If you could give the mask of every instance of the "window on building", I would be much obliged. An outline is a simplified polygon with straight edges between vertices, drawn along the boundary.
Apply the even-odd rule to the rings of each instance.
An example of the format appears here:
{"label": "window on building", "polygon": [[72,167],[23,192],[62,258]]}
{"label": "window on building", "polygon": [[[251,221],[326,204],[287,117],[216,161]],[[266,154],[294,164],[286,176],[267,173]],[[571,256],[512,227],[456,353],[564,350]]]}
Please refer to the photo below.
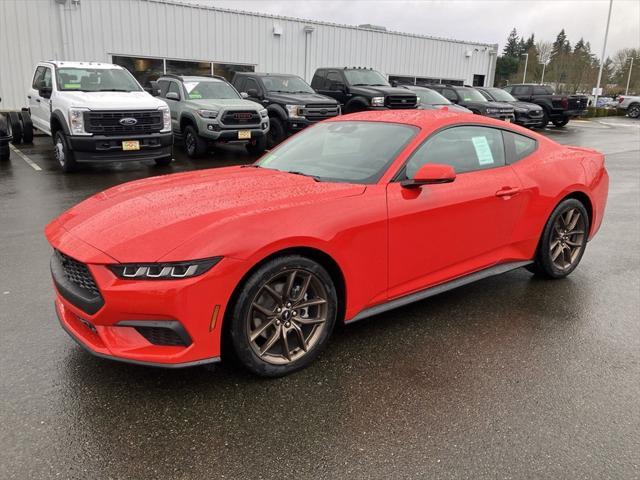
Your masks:
{"label": "window on building", "polygon": [[150,88],[150,82],[158,79],[164,72],[164,63],[162,59],[154,58],[147,58],[123,56],[112,56],[112,63],[119,65],[127,69],[145,89]]}
{"label": "window on building", "polygon": [[176,60],[166,60],[166,73],[179,75],[210,76],[211,74],[211,62],[200,62]]}
{"label": "window on building", "polygon": [[438,84],[440,83],[440,79],[436,78],[422,77],[416,77],[416,85],[429,85]]}
{"label": "window on building", "polygon": [[473,77],[472,85],[475,87],[480,86],[484,86],[485,79],[485,75],[474,74]]}
{"label": "window on building", "polygon": [[255,72],[255,67],[251,65],[228,64],[226,63],[214,63],[214,74],[222,77],[231,82],[236,72]]}
{"label": "window on building", "polygon": [[443,84],[453,85],[458,86],[462,86],[464,85],[464,81],[463,80],[447,79],[442,79],[441,82]]}
{"label": "window on building", "polygon": [[389,82],[393,85],[394,83],[392,82],[394,82],[399,85],[415,85],[416,83],[416,77],[402,76],[390,75],[389,78]]}

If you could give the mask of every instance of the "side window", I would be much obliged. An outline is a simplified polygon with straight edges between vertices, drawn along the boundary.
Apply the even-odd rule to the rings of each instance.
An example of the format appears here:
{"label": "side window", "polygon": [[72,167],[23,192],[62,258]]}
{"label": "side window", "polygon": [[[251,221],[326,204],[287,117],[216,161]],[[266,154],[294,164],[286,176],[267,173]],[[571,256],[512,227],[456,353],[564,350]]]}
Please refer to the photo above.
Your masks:
{"label": "side window", "polygon": [[245,90],[243,91],[247,92],[248,90],[255,89],[259,94],[261,90],[259,87],[258,83],[255,79],[251,78],[246,78]]}
{"label": "side window", "polygon": [[45,67],[42,79],[42,85],[47,88],[52,88],[52,73],[50,68]]}
{"label": "side window", "polygon": [[238,91],[239,92],[246,92],[245,88],[246,78],[243,76],[236,76],[237,80],[235,81],[233,85]]}
{"label": "side window", "polygon": [[456,92],[452,89],[446,88],[441,91],[442,95],[449,100],[453,102],[457,101],[458,99]]}
{"label": "side window", "polygon": [[480,89],[478,90],[485,99],[489,101],[493,101],[492,97],[489,94],[489,93],[483,90]]}
{"label": "side window", "polygon": [[501,130],[487,127],[462,126],[450,128],[435,134],[419,147],[412,155],[407,163],[405,172],[407,178],[412,178],[420,167],[427,163],[444,164],[453,166],[457,174],[505,166],[505,156],[504,145]]}
{"label": "side window", "polygon": [[547,95],[552,94],[547,87],[543,86],[534,86],[533,89],[533,95]]}
{"label": "side window", "polygon": [[512,91],[512,95],[516,96],[521,95],[519,96],[525,95],[529,95],[531,94],[531,90],[529,86],[514,86]]}
{"label": "side window", "polygon": [[311,86],[313,89],[317,90],[324,89],[325,87],[325,71],[323,70],[317,70],[312,79]]}
{"label": "side window", "polygon": [[507,153],[507,163],[512,164],[532,154],[537,148],[537,141],[529,137],[508,131],[503,131],[504,140]]}
{"label": "side window", "polygon": [[170,83],[169,81],[169,87],[167,91],[167,93],[175,93],[179,95],[177,96],[181,99],[182,97],[178,83],[176,82],[171,81]]}
{"label": "side window", "polygon": [[327,75],[325,84],[325,88],[329,90],[336,90],[335,84],[342,84],[344,83],[338,72],[333,71],[329,71]]}
{"label": "side window", "polygon": [[40,66],[36,69],[33,79],[32,84],[32,88],[36,90],[40,89],[39,88],[39,82],[42,80],[45,68],[46,67]]}
{"label": "side window", "polygon": [[165,80],[160,80],[156,83],[158,83],[158,87],[160,88],[160,96],[164,98],[165,97],[168,90],[169,85],[169,81]]}

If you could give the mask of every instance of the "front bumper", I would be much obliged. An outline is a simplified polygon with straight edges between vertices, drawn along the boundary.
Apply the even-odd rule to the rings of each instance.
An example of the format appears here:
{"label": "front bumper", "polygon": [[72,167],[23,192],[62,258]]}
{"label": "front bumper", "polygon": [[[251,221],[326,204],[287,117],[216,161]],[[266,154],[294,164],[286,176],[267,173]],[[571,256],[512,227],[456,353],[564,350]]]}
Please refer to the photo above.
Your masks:
{"label": "front bumper", "polygon": [[483,115],[493,119],[500,120],[508,122],[514,122],[515,120],[515,115],[512,113],[484,113]]}
{"label": "front bumper", "polygon": [[543,119],[544,115],[536,116],[532,117],[525,113],[516,113],[515,119],[515,123],[522,126],[530,127],[543,126]]}
{"label": "front bumper", "polygon": [[[265,120],[266,127],[258,126],[250,126],[246,128],[234,127],[222,127],[213,123],[206,123],[199,128],[199,134],[204,138],[211,141],[223,141],[227,142],[232,141],[247,142],[265,136],[269,129],[268,121]],[[247,130],[251,132],[251,139],[239,139],[238,136],[240,131],[247,131]]]}
{"label": "front bumper", "polygon": [[[168,157],[172,155],[173,136],[171,132],[140,135],[116,136],[93,135],[89,136],[68,136],[67,140],[73,152],[77,162],[88,163],[95,163],[152,160]],[[136,141],[140,141],[140,150],[123,151],[122,146],[122,141]]]}

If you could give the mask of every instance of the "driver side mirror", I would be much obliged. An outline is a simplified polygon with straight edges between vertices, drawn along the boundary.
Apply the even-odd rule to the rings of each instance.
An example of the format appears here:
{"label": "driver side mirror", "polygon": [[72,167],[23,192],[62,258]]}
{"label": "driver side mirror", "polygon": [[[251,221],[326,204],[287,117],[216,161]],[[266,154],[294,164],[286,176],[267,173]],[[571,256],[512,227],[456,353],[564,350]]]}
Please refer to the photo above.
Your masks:
{"label": "driver side mirror", "polygon": [[180,99],[180,97],[178,93],[174,92],[168,92],[165,97],[165,98],[170,100],[179,101]]}
{"label": "driver side mirror", "polygon": [[52,89],[52,87],[50,87],[40,86],[39,90],[38,91],[39,96],[43,98],[48,99],[51,97]]}
{"label": "driver side mirror", "polygon": [[149,93],[153,96],[155,97],[160,96],[161,92],[160,88],[157,82],[158,81],[150,81],[149,84],[150,84],[150,88]]}
{"label": "driver side mirror", "polygon": [[240,92],[240,96],[244,99],[247,99],[249,96],[247,92]]}
{"label": "driver side mirror", "polygon": [[247,96],[250,97],[259,98],[259,93],[257,89],[251,88],[246,91]]}
{"label": "driver side mirror", "polygon": [[453,182],[457,176],[454,169],[452,166],[443,164],[426,164],[419,168],[412,179],[403,180],[400,185],[405,188],[417,188],[423,185],[449,183]]}

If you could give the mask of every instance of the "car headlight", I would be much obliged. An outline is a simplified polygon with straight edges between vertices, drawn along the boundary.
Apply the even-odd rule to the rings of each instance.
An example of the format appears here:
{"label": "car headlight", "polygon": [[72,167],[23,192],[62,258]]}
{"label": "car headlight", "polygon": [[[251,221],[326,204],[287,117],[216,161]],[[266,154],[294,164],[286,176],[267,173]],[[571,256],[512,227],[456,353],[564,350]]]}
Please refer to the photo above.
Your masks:
{"label": "car headlight", "polygon": [[259,112],[261,117],[263,118],[267,118],[268,116],[268,111],[265,109],[264,109]]}
{"label": "car headlight", "polygon": [[213,257],[211,258],[180,262],[142,263],[116,264],[109,265],[108,267],[118,278],[136,280],[175,280],[194,277],[202,274],[208,271],[220,261],[223,257]]}
{"label": "car headlight", "polygon": [[162,132],[170,132],[172,128],[170,110],[168,106],[164,106],[159,108],[163,115],[163,127],[161,131]]}
{"label": "car headlight", "polygon": [[68,110],[69,116],[69,122],[70,130],[72,135],[90,135],[85,131],[84,122],[84,113],[89,110],[86,108],[75,108],[73,107]]}
{"label": "car headlight", "polygon": [[297,104],[295,105],[285,105],[288,114],[290,118],[303,118],[300,111],[302,106]]}
{"label": "car headlight", "polygon": [[203,118],[213,119],[217,117],[219,112],[216,110],[208,110],[202,109],[204,110],[197,110],[198,115],[202,117]]}
{"label": "car headlight", "polygon": [[419,104],[421,99],[420,96],[416,96],[416,103]]}
{"label": "car headlight", "polygon": [[371,105],[374,106],[384,106],[384,97],[372,97],[371,100]]}

